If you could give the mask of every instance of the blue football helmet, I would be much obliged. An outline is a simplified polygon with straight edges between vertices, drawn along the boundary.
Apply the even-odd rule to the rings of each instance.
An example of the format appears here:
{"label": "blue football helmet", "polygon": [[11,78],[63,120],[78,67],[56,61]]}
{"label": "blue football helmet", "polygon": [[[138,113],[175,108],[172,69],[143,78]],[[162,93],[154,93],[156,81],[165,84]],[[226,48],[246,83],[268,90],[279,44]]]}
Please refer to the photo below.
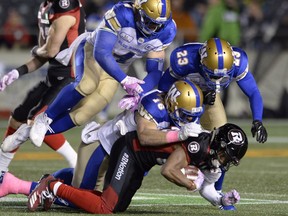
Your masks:
{"label": "blue football helmet", "polygon": [[201,58],[201,66],[202,70],[200,73],[205,79],[208,86],[212,89],[226,88],[230,83],[232,79],[235,70],[234,59],[233,51],[231,45],[227,41],[217,38],[212,38],[207,40],[199,50]]}
{"label": "blue football helmet", "polygon": [[136,25],[138,29],[142,34],[147,35],[147,36],[156,34],[165,24],[170,18],[171,20],[171,9],[170,0],[135,0],[134,7],[135,7],[136,17]]}
{"label": "blue football helmet", "polygon": [[165,105],[171,119],[176,126],[180,127],[186,123],[191,122],[198,122],[201,116],[204,111],[203,102],[203,94],[201,90],[197,85],[190,81],[186,80],[179,80],[174,83],[170,88],[165,97]]}

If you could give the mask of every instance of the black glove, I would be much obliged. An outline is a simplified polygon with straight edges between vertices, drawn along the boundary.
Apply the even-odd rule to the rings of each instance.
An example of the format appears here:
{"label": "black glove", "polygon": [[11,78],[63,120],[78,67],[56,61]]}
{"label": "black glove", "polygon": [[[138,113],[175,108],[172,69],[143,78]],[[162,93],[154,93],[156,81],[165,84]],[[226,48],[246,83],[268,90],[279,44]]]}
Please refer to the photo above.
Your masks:
{"label": "black glove", "polygon": [[39,56],[37,54],[37,50],[39,47],[40,46],[35,46],[30,50],[32,51],[30,51],[32,56],[34,57]]}
{"label": "black glove", "polygon": [[255,137],[255,133],[256,135],[256,139],[259,143],[263,143],[267,141],[267,137],[268,135],[266,130],[261,121],[257,120],[254,120],[252,124],[251,132],[253,137]]}
{"label": "black glove", "polygon": [[204,101],[203,103],[207,105],[214,105],[216,97],[216,91],[214,90],[209,91],[203,92],[204,97]]}

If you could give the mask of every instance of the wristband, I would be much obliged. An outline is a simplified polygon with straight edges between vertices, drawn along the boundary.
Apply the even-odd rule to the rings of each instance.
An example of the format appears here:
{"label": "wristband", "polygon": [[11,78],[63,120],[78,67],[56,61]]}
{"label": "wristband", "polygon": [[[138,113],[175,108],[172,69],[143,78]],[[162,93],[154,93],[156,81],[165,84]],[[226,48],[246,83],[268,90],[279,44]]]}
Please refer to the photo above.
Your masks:
{"label": "wristband", "polygon": [[21,76],[28,73],[29,72],[28,69],[27,65],[25,64],[15,69],[18,71],[19,75],[20,76]]}
{"label": "wristband", "polygon": [[179,131],[171,131],[173,130],[169,131],[166,133],[166,139],[167,143],[171,143],[175,142],[180,141],[179,138]]}

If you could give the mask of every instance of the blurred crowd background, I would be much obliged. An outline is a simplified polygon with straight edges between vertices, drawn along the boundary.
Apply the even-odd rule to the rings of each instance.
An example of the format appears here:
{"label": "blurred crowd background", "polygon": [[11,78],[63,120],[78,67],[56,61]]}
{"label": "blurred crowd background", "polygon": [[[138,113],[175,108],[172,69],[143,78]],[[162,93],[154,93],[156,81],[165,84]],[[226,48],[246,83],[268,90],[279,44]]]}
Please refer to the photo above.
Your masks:
{"label": "blurred crowd background", "polygon": [[[211,37],[219,37],[228,41],[233,45],[238,46],[246,50],[249,58],[250,70],[254,75],[256,79],[264,99],[264,118],[288,118],[288,78],[287,74],[288,62],[288,0],[282,0],[171,0],[173,16],[178,28],[177,37],[167,52],[169,54],[173,48],[184,43],[195,42],[203,42]],[[37,14],[38,8],[42,0],[0,0],[0,75],[6,72],[10,69],[25,63],[27,55],[32,47],[37,44],[38,31],[37,24]],[[229,116],[238,117],[247,117],[251,116],[249,106],[244,95],[237,90],[237,86],[230,86],[228,90],[224,91],[222,96],[225,107]],[[87,30],[91,31],[95,29],[104,13],[114,5],[118,1],[114,0],[81,0],[86,13],[87,25]],[[19,87],[16,91],[9,88],[6,93],[0,93],[0,110],[7,109],[14,104],[11,102],[7,102],[9,94],[14,94],[23,89],[18,83]],[[136,74],[143,68],[139,62],[132,68]]]}

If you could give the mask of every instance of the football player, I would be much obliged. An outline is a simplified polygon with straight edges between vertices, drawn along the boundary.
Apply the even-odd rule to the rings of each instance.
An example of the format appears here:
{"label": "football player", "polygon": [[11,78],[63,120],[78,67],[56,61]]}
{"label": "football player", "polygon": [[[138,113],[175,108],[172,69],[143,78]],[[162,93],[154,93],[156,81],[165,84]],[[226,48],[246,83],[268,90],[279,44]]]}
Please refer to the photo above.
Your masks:
{"label": "football player", "polygon": [[[38,41],[38,54],[33,56],[28,62],[4,75],[0,80],[0,91],[2,91],[20,77],[28,73],[32,73],[48,62],[48,66],[46,80],[37,84],[28,92],[27,96],[21,104],[15,108],[10,117],[8,127],[4,137],[14,134],[14,136],[10,136],[9,144],[0,152],[0,169],[3,178],[4,172],[8,170],[8,167],[16,152],[18,147],[17,143],[21,143],[26,141],[31,127],[23,122],[32,121],[34,116],[39,112],[44,109],[64,86],[72,82],[74,78],[71,74],[71,64],[64,66],[55,59],[56,54],[70,46],[77,37],[85,31],[85,14],[78,0],[62,1],[64,0],[44,0],[39,8],[38,15],[39,36]],[[44,142],[67,159],[70,167],[75,167],[76,163],[77,155],[73,148],[70,145],[62,134],[58,134],[45,137]],[[32,49],[34,53],[36,48]]]}
{"label": "football player", "polygon": [[[155,165],[163,165],[162,174],[171,181],[180,186],[187,188],[187,190],[194,191],[200,190],[200,194],[213,205],[218,206],[226,206],[233,205],[241,200],[238,192],[234,189],[222,195],[217,192],[214,187],[214,183],[222,173],[220,167],[227,169],[232,165],[238,165],[241,159],[245,154],[247,150],[248,144],[247,138],[243,130],[234,124],[225,124],[211,133],[207,132],[200,133],[198,137],[189,137],[187,140],[164,146],[156,147],[142,146],[136,131],[129,132],[124,136],[118,139],[112,148],[110,162],[105,178],[105,182],[103,192],[99,194],[94,191],[76,188],[63,183],[55,178],[51,175],[41,180],[39,184],[29,196],[28,203],[28,210],[35,211],[39,205],[40,201],[46,211],[50,208],[53,200],[53,195],[74,203],[77,207],[93,214],[109,214],[126,211],[134,195],[141,186],[146,171],[150,170]],[[196,165],[200,169],[195,180],[188,179],[180,170],[188,165]],[[40,200],[44,197],[38,194],[46,194],[47,199]],[[165,166],[166,159],[169,165]],[[48,190],[49,196],[47,194]]]}
{"label": "football player", "polygon": [[[91,118],[101,111],[112,99],[117,89],[119,82],[128,95],[127,97],[133,97],[136,105],[139,100],[140,95],[152,89],[157,85],[163,70],[163,62],[165,55],[165,48],[170,45],[174,38],[176,33],[176,26],[171,14],[170,0],[137,0],[133,3],[129,2],[119,2],[110,10],[106,12],[102,21],[95,31],[80,36],[67,52],[68,54],[58,58],[64,63],[66,58],[72,55],[73,68],[76,75],[75,82],[68,85],[60,92],[55,100],[49,105],[47,110],[36,117],[30,132],[30,138],[33,144],[38,147],[42,144],[45,134],[58,133],[83,124],[88,122]],[[127,70],[130,65],[135,59],[145,57],[147,57],[146,62],[146,66],[147,76],[142,80],[126,75]]]}
{"label": "football player", "polygon": [[[252,127],[251,130],[253,137],[256,136],[256,140],[260,143],[266,142],[267,138],[267,132],[262,122],[263,108],[263,104],[262,97],[253,76],[248,67],[248,58],[246,52],[240,48],[231,46],[227,41],[217,38],[212,38],[203,43],[189,43],[174,49],[170,56],[170,67],[165,72],[159,83],[158,87],[160,90],[167,91],[170,85],[174,83],[175,81],[184,77],[190,79],[200,86],[204,94],[205,111],[201,119],[201,124],[204,129],[211,130],[216,127],[219,127],[227,123],[227,117],[219,93],[223,88],[227,88],[232,81],[236,81],[239,87],[249,99],[251,109],[253,117]],[[217,190],[221,191],[225,171],[216,186]]]}
{"label": "football player", "polygon": [[[139,138],[143,145],[161,145],[187,139],[188,136],[197,136],[202,130],[201,126],[197,123],[203,111],[203,96],[201,90],[196,85],[189,81],[177,81],[171,88],[167,95],[160,91],[154,90],[146,94],[141,101],[139,111],[135,112],[125,111],[113,119],[107,122],[101,127],[94,122],[90,123],[83,129],[82,136],[83,141],[78,150],[78,154],[77,165],[73,177],[72,185],[81,188],[93,190],[102,191],[100,184],[106,170],[111,149],[117,139],[129,131],[138,130]],[[18,181],[9,173],[4,176],[4,182],[0,188],[0,195],[3,196],[11,193],[23,190],[13,186],[12,182]],[[181,124],[181,130],[170,130],[173,125],[179,128]],[[29,192],[28,187],[26,187],[26,194]],[[169,129],[168,131],[163,131],[163,129]],[[146,139],[147,135],[151,139]],[[136,126],[135,118],[137,122]]]}

